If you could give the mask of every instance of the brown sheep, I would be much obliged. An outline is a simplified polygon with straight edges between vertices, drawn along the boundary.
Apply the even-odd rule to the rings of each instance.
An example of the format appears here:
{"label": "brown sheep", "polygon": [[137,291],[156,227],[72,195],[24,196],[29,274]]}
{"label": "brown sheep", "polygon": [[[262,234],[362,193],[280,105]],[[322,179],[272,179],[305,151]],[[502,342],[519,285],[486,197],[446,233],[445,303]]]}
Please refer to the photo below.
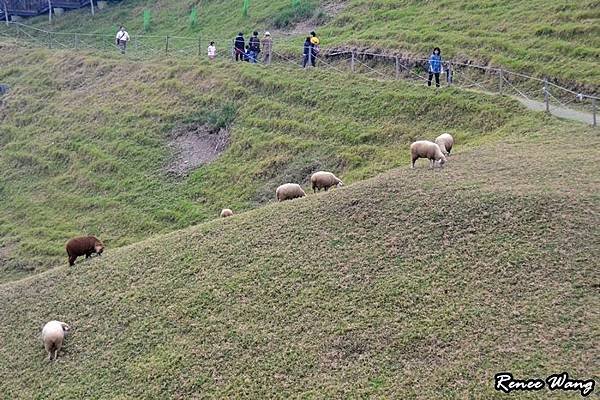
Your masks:
{"label": "brown sheep", "polygon": [[226,208],[221,211],[220,216],[222,218],[229,217],[234,215],[232,210]]}
{"label": "brown sheep", "polygon": [[302,188],[298,184],[292,183],[287,183],[278,187],[276,191],[276,197],[279,202],[287,200],[290,200],[295,198],[304,197],[306,194]]}
{"label": "brown sheep", "polygon": [[69,265],[73,266],[77,257],[85,255],[87,259],[94,253],[101,255],[104,249],[103,243],[94,236],[86,236],[84,237],[79,237],[73,238],[68,241],[66,245],[66,249],[69,259]]}
{"label": "brown sheep", "polygon": [[343,182],[332,173],[324,171],[320,171],[313,173],[310,179],[311,180],[313,192],[316,193],[317,189],[319,190],[324,189],[326,192],[330,187],[335,186],[339,187],[343,186]]}
{"label": "brown sheep", "polygon": [[410,148],[412,161],[411,168],[414,168],[415,163],[418,158],[428,158],[430,161],[430,167],[434,168],[436,164],[441,168],[446,161],[446,158],[443,154],[439,146],[433,142],[427,141],[418,141],[411,144]]}
{"label": "brown sheep", "polygon": [[42,331],[42,340],[44,344],[45,349],[48,354],[48,361],[52,361],[52,357],[54,354],[54,360],[56,360],[59,352],[62,347],[65,336],[69,332],[70,328],[66,323],[59,321],[54,320],[45,324]]}
{"label": "brown sheep", "polygon": [[439,146],[443,154],[446,156],[450,155],[451,150],[453,146],[454,142],[453,136],[447,133],[443,133],[435,139],[435,143]]}

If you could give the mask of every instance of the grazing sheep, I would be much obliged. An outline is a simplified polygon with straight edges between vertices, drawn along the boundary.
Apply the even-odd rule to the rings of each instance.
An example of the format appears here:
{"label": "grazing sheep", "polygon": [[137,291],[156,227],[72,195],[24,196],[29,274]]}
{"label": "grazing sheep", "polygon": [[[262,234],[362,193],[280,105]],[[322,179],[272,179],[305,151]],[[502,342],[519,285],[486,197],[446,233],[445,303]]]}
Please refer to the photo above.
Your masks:
{"label": "grazing sheep", "polygon": [[79,237],[73,238],[68,241],[66,245],[66,249],[69,259],[69,265],[73,266],[77,257],[85,255],[87,259],[94,253],[101,255],[104,249],[103,243],[94,236],[86,236],[84,237]]}
{"label": "grazing sheep", "polygon": [[45,324],[42,331],[42,338],[44,345],[45,349],[48,353],[48,361],[52,361],[52,355],[56,361],[59,351],[62,347],[64,339],[70,329],[69,325],[63,322],[54,320]]}
{"label": "grazing sheep", "polygon": [[332,173],[323,171],[320,171],[313,173],[310,179],[311,180],[313,192],[316,193],[317,188],[319,191],[323,188],[326,192],[330,187],[335,186],[339,187],[343,186],[343,182]]}
{"label": "grazing sheep", "polygon": [[454,143],[454,139],[453,139],[452,135],[451,135],[447,133],[443,133],[435,139],[435,143],[439,146],[442,152],[445,156],[449,156]]}
{"label": "grazing sheep", "polygon": [[234,215],[232,210],[226,208],[221,211],[220,216],[222,218],[229,217]]}
{"label": "grazing sheep", "polygon": [[418,158],[428,158],[430,161],[430,167],[433,168],[436,164],[441,168],[446,161],[446,158],[443,154],[439,146],[435,143],[428,141],[418,141],[411,144],[410,148],[412,161],[411,168],[414,168],[415,162]]}
{"label": "grazing sheep", "polygon": [[295,198],[304,197],[306,194],[302,188],[298,184],[292,183],[287,183],[278,187],[276,191],[276,197],[279,202],[287,200],[290,200]]}

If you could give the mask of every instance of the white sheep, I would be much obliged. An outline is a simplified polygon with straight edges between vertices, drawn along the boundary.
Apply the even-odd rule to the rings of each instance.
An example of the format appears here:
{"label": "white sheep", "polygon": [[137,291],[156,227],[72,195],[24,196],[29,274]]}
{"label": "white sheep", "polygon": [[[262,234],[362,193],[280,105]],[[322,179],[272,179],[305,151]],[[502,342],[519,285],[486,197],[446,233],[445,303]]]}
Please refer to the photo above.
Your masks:
{"label": "white sheep", "polygon": [[324,171],[318,171],[311,175],[310,181],[311,180],[313,192],[316,192],[317,188],[319,191],[323,188],[326,192],[330,187],[335,186],[339,187],[343,186],[343,182],[332,173]]}
{"label": "white sheep", "polygon": [[232,210],[230,209],[226,208],[221,211],[220,216],[222,218],[229,217],[234,215]]}
{"label": "white sheep", "polygon": [[56,360],[59,351],[62,347],[65,336],[69,332],[70,328],[66,323],[54,320],[45,324],[42,331],[42,339],[45,348],[48,353],[48,360],[51,361],[52,360],[52,356],[54,353],[54,360]]}
{"label": "white sheep", "polygon": [[454,143],[454,139],[453,139],[452,135],[451,135],[447,133],[443,133],[435,139],[435,143],[439,146],[442,152],[445,156],[449,156]]}
{"label": "white sheep", "polygon": [[287,200],[290,200],[295,198],[304,197],[306,194],[302,188],[298,184],[292,183],[288,183],[281,185],[277,188],[276,193],[276,197],[279,202]]}
{"label": "white sheep", "polygon": [[415,161],[419,158],[428,158],[430,161],[430,167],[433,168],[436,164],[441,168],[446,161],[446,158],[437,144],[429,141],[417,141],[413,143],[410,146],[412,162],[410,167],[414,169]]}

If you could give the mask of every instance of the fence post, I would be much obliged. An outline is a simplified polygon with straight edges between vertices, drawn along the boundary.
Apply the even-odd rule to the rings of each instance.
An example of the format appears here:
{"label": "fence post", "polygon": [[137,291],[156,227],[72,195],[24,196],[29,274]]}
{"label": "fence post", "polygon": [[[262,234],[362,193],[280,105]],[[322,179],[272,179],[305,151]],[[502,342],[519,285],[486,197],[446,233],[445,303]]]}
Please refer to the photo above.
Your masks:
{"label": "fence post", "polygon": [[75,49],[78,50],[79,48],[79,36],[77,33],[75,36]]}
{"label": "fence post", "polygon": [[400,69],[399,60],[398,56],[395,56],[395,78],[398,80],[400,77]]}
{"label": "fence post", "polygon": [[351,54],[351,68],[352,72],[355,72],[355,54],[354,49]]}
{"label": "fence post", "polygon": [[595,127],[597,126],[597,111],[596,102],[596,98],[592,98],[592,126]]}
{"label": "fence post", "polygon": [[91,13],[93,17],[95,14],[94,1],[95,0],[90,0],[91,8]]}
{"label": "fence post", "polygon": [[503,95],[503,79],[504,81],[503,74],[503,70],[501,67],[499,70],[499,91],[500,95]]}
{"label": "fence post", "polygon": [[544,99],[546,111],[548,113],[550,112],[549,101],[548,85],[547,78],[544,78],[544,88],[543,86],[544,94]]}
{"label": "fence post", "polygon": [[273,44],[274,44],[272,39],[271,38],[271,42],[269,46],[268,55],[268,60],[267,65],[271,65],[272,59],[272,52]]}
{"label": "fence post", "polygon": [[168,55],[169,49],[169,37],[167,34],[165,44],[165,54]]}

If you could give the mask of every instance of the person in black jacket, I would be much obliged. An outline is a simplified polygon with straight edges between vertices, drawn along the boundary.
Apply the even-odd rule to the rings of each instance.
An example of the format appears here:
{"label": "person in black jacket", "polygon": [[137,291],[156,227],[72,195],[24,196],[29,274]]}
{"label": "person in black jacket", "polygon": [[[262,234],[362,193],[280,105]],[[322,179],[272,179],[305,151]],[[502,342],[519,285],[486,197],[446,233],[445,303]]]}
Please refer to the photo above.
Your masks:
{"label": "person in black jacket", "polygon": [[237,37],[235,39],[234,44],[235,60],[238,61],[244,61],[245,47],[245,41],[243,37],[243,33],[239,32]]}
{"label": "person in black jacket", "polygon": [[250,47],[250,50],[255,54],[255,58],[258,59],[258,56],[260,52],[260,41],[258,37],[258,32],[254,30],[252,38],[251,36],[248,43]]}

